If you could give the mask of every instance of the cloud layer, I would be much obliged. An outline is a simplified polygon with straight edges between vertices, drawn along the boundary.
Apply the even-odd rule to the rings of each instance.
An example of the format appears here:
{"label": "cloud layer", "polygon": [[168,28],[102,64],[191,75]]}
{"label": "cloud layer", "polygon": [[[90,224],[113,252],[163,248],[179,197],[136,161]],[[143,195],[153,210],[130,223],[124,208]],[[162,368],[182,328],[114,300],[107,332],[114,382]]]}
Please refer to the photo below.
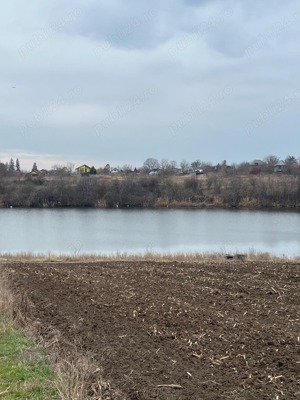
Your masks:
{"label": "cloud layer", "polygon": [[110,0],[98,2],[91,0],[33,2],[25,3],[14,0],[2,6],[0,30],[0,82],[2,90],[0,101],[1,141],[1,161],[13,156],[11,149],[19,149],[20,153],[41,156],[45,154],[76,162],[93,162],[97,167],[108,162],[140,164],[148,157],[174,159],[178,161],[201,159],[216,162],[226,159],[231,162],[260,158],[271,153],[284,157],[296,151],[300,141],[297,131],[300,81],[297,68],[299,64],[300,4],[294,1],[281,2],[277,0],[246,2],[239,0],[194,1],[190,0],[164,1]]}

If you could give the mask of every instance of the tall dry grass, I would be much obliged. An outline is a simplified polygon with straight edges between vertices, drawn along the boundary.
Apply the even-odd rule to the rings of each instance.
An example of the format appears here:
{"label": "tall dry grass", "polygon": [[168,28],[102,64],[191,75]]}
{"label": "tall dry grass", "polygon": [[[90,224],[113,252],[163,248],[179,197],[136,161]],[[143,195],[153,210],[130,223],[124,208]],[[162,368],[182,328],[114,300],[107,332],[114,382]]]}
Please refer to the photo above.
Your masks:
{"label": "tall dry grass", "polygon": [[[145,261],[154,262],[194,262],[223,262],[228,259],[227,255],[231,255],[235,259],[239,259],[238,254],[240,253],[234,252],[229,253],[225,251],[218,252],[210,252],[164,253],[148,252],[139,254],[121,253],[115,253],[111,255],[89,253],[75,254],[33,253],[29,252],[13,254],[14,253],[0,253],[0,261],[8,263],[13,262],[33,262],[38,263],[51,262],[55,263],[66,262],[97,262],[106,261],[119,262],[126,261],[141,262]],[[258,252],[251,248],[250,250],[242,254],[244,256],[239,258],[250,261],[294,262],[300,262],[300,256],[293,257],[281,256],[276,256],[266,252]]]}
{"label": "tall dry grass", "polygon": [[83,355],[74,351],[71,358],[67,359],[61,360],[55,364],[56,386],[61,400],[83,400],[87,399],[92,400],[126,400],[126,396],[120,391],[112,387],[109,381],[103,378],[103,373],[102,368],[97,366],[92,357],[88,355]]}
{"label": "tall dry grass", "polygon": [[12,294],[10,290],[8,290],[6,279],[5,280],[4,274],[0,274],[0,312],[12,316],[13,302],[13,298]]}
{"label": "tall dry grass", "polygon": [[13,295],[13,291],[10,287],[8,278],[4,272],[0,271],[0,312],[8,317],[12,321],[18,325],[24,327],[27,318],[28,312],[28,300],[24,294],[17,298]]}

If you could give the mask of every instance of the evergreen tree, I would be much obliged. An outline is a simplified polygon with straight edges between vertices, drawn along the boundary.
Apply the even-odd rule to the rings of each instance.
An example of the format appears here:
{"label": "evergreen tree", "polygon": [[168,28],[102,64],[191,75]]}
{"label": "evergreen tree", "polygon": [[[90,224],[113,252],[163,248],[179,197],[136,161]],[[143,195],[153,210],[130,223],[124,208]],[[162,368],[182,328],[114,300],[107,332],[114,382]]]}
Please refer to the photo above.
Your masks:
{"label": "evergreen tree", "polygon": [[15,167],[14,160],[11,158],[8,165],[8,172],[11,173],[15,172]]}
{"label": "evergreen tree", "polygon": [[104,168],[103,172],[106,174],[110,173],[111,168],[110,165],[111,164],[106,164],[106,166]]}
{"label": "evergreen tree", "polygon": [[94,166],[92,166],[90,170],[90,174],[95,175],[97,172]]}
{"label": "evergreen tree", "polygon": [[18,157],[16,160],[16,171],[19,172],[20,170],[20,163]]}
{"label": "evergreen tree", "polygon": [[0,163],[0,177],[2,176],[6,176],[7,172],[7,169],[5,164],[1,162]]}

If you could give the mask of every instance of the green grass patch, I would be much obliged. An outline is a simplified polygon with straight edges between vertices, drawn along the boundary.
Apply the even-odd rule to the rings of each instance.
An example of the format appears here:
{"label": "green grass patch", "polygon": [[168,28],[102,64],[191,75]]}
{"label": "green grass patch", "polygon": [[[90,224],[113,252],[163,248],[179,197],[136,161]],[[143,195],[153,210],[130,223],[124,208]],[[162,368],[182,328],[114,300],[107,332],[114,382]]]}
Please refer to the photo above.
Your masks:
{"label": "green grass patch", "polygon": [[32,340],[26,338],[23,333],[15,329],[10,321],[0,313],[0,399],[6,400],[23,399],[39,400],[58,399],[57,392],[54,385],[54,376],[41,351],[37,348]]}

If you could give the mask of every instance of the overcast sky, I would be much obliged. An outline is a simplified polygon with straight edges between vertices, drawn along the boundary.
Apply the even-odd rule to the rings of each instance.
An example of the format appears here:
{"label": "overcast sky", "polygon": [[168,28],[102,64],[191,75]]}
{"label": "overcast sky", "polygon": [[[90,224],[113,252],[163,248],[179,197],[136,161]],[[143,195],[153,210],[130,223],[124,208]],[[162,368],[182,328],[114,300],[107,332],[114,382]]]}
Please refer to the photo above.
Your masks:
{"label": "overcast sky", "polygon": [[50,168],[53,164],[84,163],[100,167],[109,162],[112,166],[127,164],[139,167],[147,157],[180,161],[197,159],[215,162],[225,160],[229,163],[262,158],[270,154],[284,158],[289,154],[300,157],[299,119],[300,81],[300,2],[296,0],[254,0],[247,2],[243,0],[72,0],[22,0],[1,1],[0,30],[0,121],[1,125],[0,160],[4,162],[19,157],[22,168],[29,169],[35,160],[40,168]]}

